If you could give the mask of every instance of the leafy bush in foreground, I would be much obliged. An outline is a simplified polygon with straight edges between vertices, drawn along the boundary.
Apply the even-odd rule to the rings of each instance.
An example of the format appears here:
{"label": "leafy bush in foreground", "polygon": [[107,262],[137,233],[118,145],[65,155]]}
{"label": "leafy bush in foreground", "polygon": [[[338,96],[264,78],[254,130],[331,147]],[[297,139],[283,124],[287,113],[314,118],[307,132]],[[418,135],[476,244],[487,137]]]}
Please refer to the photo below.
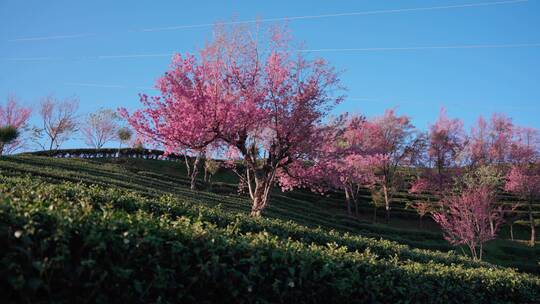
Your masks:
{"label": "leafy bush in foreground", "polygon": [[232,225],[239,232],[244,233],[265,231],[286,240],[291,239],[307,243],[325,244],[333,242],[341,246],[345,246],[351,251],[360,251],[369,250],[381,258],[409,260],[420,262],[432,262],[447,265],[460,264],[466,267],[498,267],[487,263],[477,262],[460,255],[429,250],[416,249],[394,242],[381,239],[376,239],[320,228],[311,228],[297,224],[293,222],[274,219],[248,217],[243,214],[235,214],[218,209],[199,205],[193,205],[193,201],[188,201],[169,195],[164,195],[158,200],[147,199],[133,192],[95,186],[84,186],[80,184],[65,183],[60,185],[45,184],[27,179],[0,178],[0,190],[31,201],[45,197],[49,200],[89,201],[96,209],[108,202],[115,209],[132,213],[138,210],[142,210],[157,215],[168,215],[174,217],[185,216],[210,222],[218,227],[224,228]]}
{"label": "leafy bush in foreground", "polygon": [[[317,244],[298,238],[293,229],[309,229],[278,221],[249,221],[241,217],[227,225],[219,220],[220,210],[196,213],[169,197],[155,203],[128,192],[73,184],[51,185],[25,179],[3,178],[0,184],[0,228],[0,246],[5,249],[0,252],[0,287],[5,300],[21,302],[53,301],[58,302],[287,302],[418,302],[449,303],[475,302],[482,303],[512,302],[531,303],[540,296],[540,281],[537,277],[518,273],[509,269],[485,267],[478,263],[443,265],[444,254],[435,262],[418,262],[373,252],[370,245],[364,249],[342,246],[332,242],[324,243],[325,230],[314,230],[313,235],[320,237]],[[360,243],[361,238],[328,232],[340,242],[350,239],[350,244]],[[250,228],[261,224],[267,231]],[[389,253],[395,244],[387,242]],[[285,236],[290,227],[291,237]],[[416,254],[422,256],[422,252],[409,251]],[[379,241],[371,240],[374,246]]]}

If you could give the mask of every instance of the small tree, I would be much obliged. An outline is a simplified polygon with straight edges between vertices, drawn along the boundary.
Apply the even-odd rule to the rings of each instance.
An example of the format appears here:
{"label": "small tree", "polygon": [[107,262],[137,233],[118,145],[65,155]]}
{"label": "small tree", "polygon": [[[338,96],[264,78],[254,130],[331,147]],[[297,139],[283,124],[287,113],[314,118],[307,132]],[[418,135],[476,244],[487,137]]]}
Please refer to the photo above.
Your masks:
{"label": "small tree", "polygon": [[531,233],[530,246],[534,246],[536,237],[535,222],[533,211],[533,205],[534,201],[540,199],[540,164],[537,163],[524,166],[519,166],[517,165],[513,166],[507,178],[508,180],[505,186],[505,190],[514,193],[527,202],[529,220]]}
{"label": "small tree", "polygon": [[355,211],[355,215],[358,216],[358,200],[361,189],[372,188],[377,181],[375,170],[387,161],[387,156],[381,153],[377,146],[374,145],[375,137],[377,126],[361,117],[354,116],[344,120],[344,127],[339,127],[339,122],[334,126],[330,126],[326,129],[332,132],[337,132],[337,136],[333,137],[327,137],[325,141],[329,158],[323,159],[319,159],[317,163],[323,168],[319,174],[326,176],[332,186],[344,191],[347,204],[347,212],[351,215],[351,202],[353,203]]}
{"label": "small tree", "polygon": [[427,201],[419,201],[409,204],[409,206],[415,210],[419,216],[419,227],[423,229],[423,220],[425,216],[434,211],[433,203],[429,200],[425,200]]}
{"label": "small tree", "polygon": [[[433,219],[440,225],[444,232],[444,236],[447,241],[454,245],[467,245],[474,260],[482,260],[483,244],[488,241],[495,238],[498,229],[502,221],[502,212],[500,208],[494,208],[494,193],[487,187],[481,186],[465,190],[461,195],[447,197],[440,201],[443,210],[432,213]],[[492,233],[490,223],[494,224],[494,233]]]}
{"label": "small tree", "polygon": [[120,157],[121,150],[122,146],[122,144],[127,143],[131,140],[132,136],[132,131],[128,128],[124,127],[117,130],[117,137],[119,141],[119,144],[118,157]]}
{"label": "small tree", "polygon": [[101,149],[106,143],[115,139],[118,132],[118,116],[114,111],[106,109],[102,109],[94,113],[89,114],[86,118],[84,125],[82,126],[81,131],[85,139],[85,143],[90,146],[97,149]]}
{"label": "small tree", "polygon": [[437,121],[430,127],[428,137],[429,142],[428,151],[428,155],[430,159],[433,171],[425,176],[429,179],[431,187],[431,191],[441,194],[444,190],[448,188],[456,169],[460,166],[460,162],[466,142],[466,138],[463,129],[463,124],[461,120],[455,119],[449,119],[446,115],[446,110],[443,108]]}
{"label": "small tree", "polygon": [[347,211],[348,215],[352,215],[352,207],[354,206],[354,214],[358,217],[358,203],[360,191],[367,188],[372,188],[377,181],[375,170],[385,160],[385,156],[378,153],[374,147],[372,138],[374,133],[372,129],[376,126],[359,116],[349,116],[345,114],[328,124],[318,129],[319,139],[311,158],[302,163],[298,162],[288,168],[287,172],[290,179],[281,178],[280,182],[282,189],[286,190],[300,186],[308,187],[315,191],[323,193],[331,189],[338,189],[344,193]]}
{"label": "small tree", "polygon": [[460,175],[462,166],[461,165],[464,149],[467,143],[461,121],[457,119],[449,119],[446,115],[446,109],[442,108],[438,120],[430,127],[427,136],[427,164],[422,168],[417,168],[417,178],[411,185],[409,193],[426,193],[437,196],[439,199],[452,192],[456,178]]}
{"label": "small tree", "polygon": [[218,172],[220,168],[220,164],[218,161],[211,159],[205,159],[204,168],[205,173],[204,174],[204,179],[205,183],[210,184],[211,184],[211,178]]}
{"label": "small tree", "polygon": [[[61,101],[51,96],[49,96],[42,101],[39,108],[39,113],[42,119],[42,127],[34,127],[34,133],[33,137],[34,141],[40,145],[42,149],[51,151],[60,147],[60,145],[69,139],[71,135],[77,131],[78,126],[76,113],[78,108],[78,99],[70,98]],[[42,141],[45,137],[45,142]]]}
{"label": "small tree", "polygon": [[16,127],[10,126],[3,126],[5,127],[0,127],[0,157],[3,153],[5,145],[6,146],[14,142],[19,136],[19,132]]}
{"label": "small tree", "polygon": [[[483,165],[478,167],[472,167],[469,171],[455,179],[454,183],[456,192],[461,192],[465,189],[475,187],[473,188],[484,187],[490,191],[495,194],[504,184],[504,176],[496,165]],[[493,221],[490,221],[490,229],[492,234],[495,234],[495,229]],[[515,209],[515,207],[511,207],[511,209]],[[505,214],[507,210],[503,210]]]}
{"label": "small tree", "polygon": [[493,165],[499,168],[508,163],[511,159],[511,149],[516,133],[516,128],[512,123],[511,119],[501,114],[493,114],[490,120],[486,121],[483,117],[479,118],[476,125],[471,130],[471,135],[467,147],[472,167]]}
{"label": "small tree", "polygon": [[132,149],[136,150],[137,152],[141,153],[145,150],[145,146],[144,141],[139,138],[137,138],[133,141],[132,145]]}
{"label": "small tree", "polygon": [[[31,113],[31,109],[22,107],[15,96],[9,96],[5,105],[0,105],[0,127],[4,129],[4,139],[2,142],[2,147],[0,154],[5,153],[10,153],[23,147],[24,143],[20,136],[23,129],[25,129]],[[16,132],[17,135],[15,139],[7,140],[11,137],[7,135],[13,136]],[[15,132],[11,129],[15,129]]]}
{"label": "small tree", "polygon": [[378,153],[385,156],[377,167],[378,183],[378,187],[384,201],[384,205],[386,212],[386,222],[389,221],[391,205],[390,204],[394,195],[399,189],[402,183],[403,177],[400,170],[401,166],[410,165],[420,146],[421,136],[417,135],[412,124],[408,116],[397,116],[394,110],[386,110],[383,116],[374,118],[372,121],[373,126],[371,137],[372,144]]}

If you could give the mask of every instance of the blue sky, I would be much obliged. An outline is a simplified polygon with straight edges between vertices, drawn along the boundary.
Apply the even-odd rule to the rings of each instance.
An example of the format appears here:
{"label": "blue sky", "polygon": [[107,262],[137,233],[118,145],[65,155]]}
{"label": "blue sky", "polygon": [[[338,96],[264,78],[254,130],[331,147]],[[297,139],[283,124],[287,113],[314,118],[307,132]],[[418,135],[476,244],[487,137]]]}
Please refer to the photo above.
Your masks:
{"label": "blue sky", "polygon": [[[369,116],[381,114],[385,108],[397,107],[399,112],[411,116],[418,127],[423,128],[436,119],[440,107],[445,105],[450,116],[462,118],[468,126],[480,115],[488,116],[494,112],[506,112],[518,124],[540,128],[540,0],[497,1],[493,0],[320,1],[31,1],[0,0],[0,98],[4,99],[9,94],[16,94],[26,104],[35,106],[44,95],[53,94],[58,97],[79,96],[81,103],[81,115],[100,108],[139,107],[137,93],[153,93],[153,83],[168,67],[171,52],[193,52],[210,37],[213,23],[218,21],[292,18],[288,24],[296,40],[303,41],[306,49],[334,49],[330,51],[311,53],[325,58],[342,71],[341,78],[349,97],[335,112],[358,112]],[[82,146],[81,140],[72,140],[65,147]]]}

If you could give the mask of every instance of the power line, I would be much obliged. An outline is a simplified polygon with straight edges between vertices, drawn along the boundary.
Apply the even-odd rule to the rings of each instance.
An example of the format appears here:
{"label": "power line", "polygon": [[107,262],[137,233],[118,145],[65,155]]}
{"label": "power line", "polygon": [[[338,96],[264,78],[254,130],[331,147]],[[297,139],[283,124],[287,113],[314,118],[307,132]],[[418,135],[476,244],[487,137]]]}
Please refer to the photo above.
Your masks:
{"label": "power line", "polygon": [[[354,16],[397,13],[421,11],[427,11],[440,10],[464,8],[479,7],[512,4],[528,2],[528,0],[510,0],[506,1],[485,2],[456,5],[436,6],[393,9],[379,10],[352,12],[327,14],[284,17],[246,20],[244,21],[237,21],[223,22],[218,24],[228,25],[243,24],[261,23],[281,21],[301,20],[339,17]],[[151,28],[139,30],[144,32],[176,30],[193,28],[208,27],[216,25],[213,23],[204,23],[202,24],[173,26],[156,28]]]}
{"label": "power line", "polygon": [[482,49],[505,48],[519,48],[536,47],[540,47],[540,43],[526,43],[522,44],[497,44],[475,45],[458,45],[436,46],[403,47],[393,47],[371,48],[332,48],[310,49],[302,49],[298,51],[302,52],[363,52],[386,51],[404,51],[427,50],[454,49]]}
{"label": "power line", "polygon": [[64,83],[64,85],[69,86],[91,87],[106,88],[130,89],[155,90],[155,88],[150,87],[136,86],[131,86],[112,84],[107,84],[87,83]]}
{"label": "power line", "polygon": [[79,38],[97,36],[97,34],[75,34],[71,35],[60,35],[52,36],[36,37],[22,38],[18,38],[10,40],[7,41],[11,42],[17,42],[38,41],[49,40],[68,39]]}
{"label": "power line", "polygon": [[[431,11],[480,7],[494,6],[524,3],[529,0],[508,0],[504,1],[480,2],[464,4],[439,6],[419,7],[391,9],[351,12],[311,15],[255,19],[240,21],[232,21],[218,23],[225,25],[264,23],[282,21],[289,21],[328,18],[355,16],[402,13],[410,12]],[[7,40],[10,42],[23,42],[40,41],[64,39],[72,39],[98,36],[97,34],[87,33],[63,35],[56,35],[37,37],[26,37]],[[189,29],[197,28],[212,27],[216,23],[200,23],[202,24],[183,25],[164,27],[148,28],[132,30],[125,32],[148,32],[165,31]]]}
{"label": "power line", "polygon": [[[395,47],[383,47],[361,48],[330,48],[308,49],[301,49],[296,51],[306,53],[313,52],[375,52],[398,51],[412,51],[433,50],[486,49],[498,49],[521,48],[531,48],[540,47],[540,43],[522,43],[518,44],[476,44],[454,45],[430,46]],[[0,60],[7,61],[49,61],[72,60],[101,60],[124,59],[158,58],[166,57],[171,58],[176,52],[162,52],[160,53],[134,54],[102,55],[98,56],[74,57],[40,57],[0,58]]]}

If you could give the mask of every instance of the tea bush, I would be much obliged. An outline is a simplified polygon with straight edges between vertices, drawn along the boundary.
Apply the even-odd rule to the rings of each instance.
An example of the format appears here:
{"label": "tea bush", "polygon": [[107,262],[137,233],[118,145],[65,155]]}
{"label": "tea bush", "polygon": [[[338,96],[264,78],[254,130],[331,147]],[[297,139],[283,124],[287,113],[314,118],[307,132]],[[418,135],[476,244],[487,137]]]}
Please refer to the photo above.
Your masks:
{"label": "tea bush", "polygon": [[233,215],[217,208],[195,207],[168,195],[159,199],[144,197],[132,191],[70,183],[52,184],[36,178],[0,177],[0,274],[0,286],[4,300],[12,302],[136,302],[140,303],[155,302],[244,302],[249,303],[302,302],[321,303],[356,302],[504,303],[508,302],[533,303],[540,295],[540,279],[536,276],[519,273],[513,270],[474,262],[459,256],[413,249],[392,242],[360,237],[321,229],[313,229],[281,220],[252,219],[241,215]]}

